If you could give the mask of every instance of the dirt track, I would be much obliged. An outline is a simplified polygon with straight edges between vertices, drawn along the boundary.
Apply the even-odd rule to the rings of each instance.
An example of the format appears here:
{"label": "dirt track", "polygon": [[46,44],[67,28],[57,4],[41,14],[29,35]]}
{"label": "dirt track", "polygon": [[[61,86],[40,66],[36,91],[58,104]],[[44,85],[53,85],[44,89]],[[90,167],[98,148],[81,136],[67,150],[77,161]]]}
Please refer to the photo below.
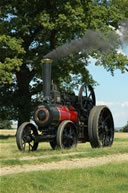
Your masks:
{"label": "dirt track", "polygon": [[106,164],[114,162],[114,163],[117,162],[128,161],[128,154],[117,154],[115,155],[111,155],[102,157],[94,158],[87,158],[75,159],[68,161],[70,160],[65,160],[57,162],[47,163],[40,164],[36,165],[31,165],[25,164],[21,166],[8,167],[4,167],[0,169],[0,176],[3,176],[13,174],[17,174],[23,172],[38,171],[42,171],[58,169],[67,169],[80,168],[84,168],[97,166]]}
{"label": "dirt track", "polygon": [[[65,160],[57,162],[45,163],[33,165],[31,164],[25,164],[21,166],[19,165],[15,166],[11,166],[5,167],[0,168],[0,176],[10,175],[13,174],[17,174],[22,172],[39,171],[51,170],[58,169],[67,169],[80,168],[84,168],[97,166],[106,164],[119,162],[128,161],[128,153],[124,153],[126,154],[111,155],[97,158],[84,158],[68,160]],[[19,160],[32,160],[50,157],[55,156],[66,156],[66,154],[59,154],[57,155],[48,155],[32,157],[31,156],[19,158]],[[15,130],[10,132],[11,131],[5,130],[4,129],[4,134],[1,130],[0,133],[2,135],[14,135],[16,131]],[[116,133],[116,138],[128,138],[128,133]],[[85,152],[78,152],[78,154],[84,153],[85,155]],[[77,152],[73,152],[75,153],[69,153],[72,154],[77,154]],[[6,146],[7,145],[3,143],[2,146]],[[69,154],[68,152],[67,157]],[[12,157],[11,159],[13,159]],[[7,160],[6,158],[5,160]]]}

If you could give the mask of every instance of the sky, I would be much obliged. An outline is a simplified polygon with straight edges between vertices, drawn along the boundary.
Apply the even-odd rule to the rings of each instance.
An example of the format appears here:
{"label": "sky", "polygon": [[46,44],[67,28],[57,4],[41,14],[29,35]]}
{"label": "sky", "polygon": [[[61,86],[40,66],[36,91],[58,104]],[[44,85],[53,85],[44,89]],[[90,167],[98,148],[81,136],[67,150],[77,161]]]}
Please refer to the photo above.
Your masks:
{"label": "sky", "polygon": [[[96,80],[99,84],[99,85],[95,87],[96,103],[96,105],[107,105],[111,111],[114,119],[114,124],[116,128],[119,127],[123,127],[127,124],[128,118],[128,72],[122,74],[120,70],[116,70],[114,73],[114,76],[112,76],[110,72],[107,72],[104,68],[104,67],[94,65],[95,61],[96,60],[91,59],[91,63],[89,64],[88,69],[94,80]],[[128,57],[128,47],[123,50]]]}

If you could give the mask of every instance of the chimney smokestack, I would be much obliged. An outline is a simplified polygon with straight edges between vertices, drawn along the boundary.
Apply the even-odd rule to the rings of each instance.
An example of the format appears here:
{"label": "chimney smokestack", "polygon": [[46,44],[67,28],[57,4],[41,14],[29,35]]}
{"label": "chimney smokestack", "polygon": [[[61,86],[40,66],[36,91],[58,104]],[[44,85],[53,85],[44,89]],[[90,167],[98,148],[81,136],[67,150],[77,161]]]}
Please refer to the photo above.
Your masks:
{"label": "chimney smokestack", "polygon": [[51,84],[51,68],[52,60],[47,58],[48,59],[45,59],[41,60],[42,64],[43,78],[43,91],[45,100],[48,102],[50,99]]}

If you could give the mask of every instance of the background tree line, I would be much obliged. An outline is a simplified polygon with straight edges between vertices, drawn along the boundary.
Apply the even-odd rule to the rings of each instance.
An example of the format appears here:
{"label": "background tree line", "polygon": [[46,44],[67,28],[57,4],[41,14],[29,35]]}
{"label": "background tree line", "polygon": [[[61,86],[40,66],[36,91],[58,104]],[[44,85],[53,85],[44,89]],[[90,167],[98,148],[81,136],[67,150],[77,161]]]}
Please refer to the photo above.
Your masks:
{"label": "background tree line", "polygon": [[[29,121],[32,115],[33,110],[39,101],[39,99],[42,94],[42,75],[41,58],[49,52],[57,47],[69,42],[73,39],[79,38],[83,36],[87,29],[98,30],[106,32],[112,31],[111,25],[116,30],[118,29],[120,21],[128,18],[128,11],[127,13],[128,4],[128,0],[50,0],[44,1],[40,0],[1,0],[0,3],[0,116],[1,120],[18,120],[19,125],[25,121]],[[113,73],[115,69],[120,69],[123,73],[128,66],[128,61],[126,57],[120,53],[119,54],[116,49],[108,55],[104,55],[100,50],[90,52],[89,54],[85,55],[81,59],[79,54],[72,54],[60,60],[54,61],[52,67],[52,78],[60,90],[71,90],[77,87],[78,84],[82,84],[84,82],[95,85],[95,82],[86,67],[89,65],[88,61],[90,56],[97,59],[97,65],[102,65],[109,71]]]}

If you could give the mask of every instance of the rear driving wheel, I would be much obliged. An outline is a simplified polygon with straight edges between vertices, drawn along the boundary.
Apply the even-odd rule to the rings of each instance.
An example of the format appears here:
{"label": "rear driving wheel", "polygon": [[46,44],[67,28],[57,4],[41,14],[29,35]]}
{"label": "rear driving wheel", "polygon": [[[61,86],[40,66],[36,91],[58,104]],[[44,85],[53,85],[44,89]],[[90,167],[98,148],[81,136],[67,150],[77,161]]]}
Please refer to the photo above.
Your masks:
{"label": "rear driving wheel", "polygon": [[104,106],[97,106],[94,111],[92,117],[92,128],[90,142],[92,147],[97,148],[111,146],[113,144],[114,134],[114,123],[113,118],[111,112],[108,107]]}
{"label": "rear driving wheel", "polygon": [[57,147],[60,148],[64,148],[68,149],[71,148],[76,147],[77,143],[77,132],[76,128],[73,123],[72,121],[66,120],[62,122],[61,123],[58,128],[57,133]]}
{"label": "rear driving wheel", "polygon": [[97,106],[94,106],[91,110],[90,115],[89,113],[88,124],[88,132],[89,140],[91,144],[92,147],[95,147],[94,142],[93,129],[92,131],[93,123],[94,119],[97,108]]}

